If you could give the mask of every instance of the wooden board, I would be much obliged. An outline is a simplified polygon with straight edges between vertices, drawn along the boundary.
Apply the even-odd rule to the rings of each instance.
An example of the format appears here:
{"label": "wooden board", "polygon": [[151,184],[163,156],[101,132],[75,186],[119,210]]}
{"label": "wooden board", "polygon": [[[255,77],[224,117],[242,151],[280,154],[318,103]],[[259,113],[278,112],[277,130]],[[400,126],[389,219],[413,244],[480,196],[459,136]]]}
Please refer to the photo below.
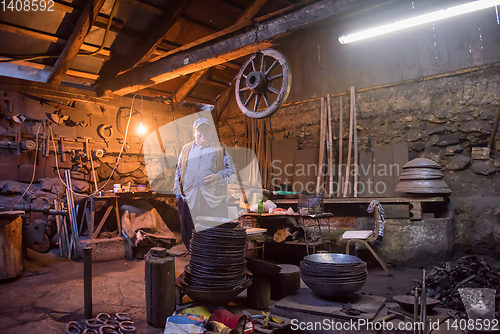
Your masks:
{"label": "wooden board", "polygon": [[[393,144],[393,163],[397,168],[397,172],[395,168],[394,171],[393,176],[394,180],[394,185],[397,185],[399,182],[399,177],[402,172],[402,167],[409,161],[408,142],[403,143],[399,143]],[[394,192],[394,196],[400,197],[405,195],[404,193]]]}
{"label": "wooden board", "polygon": [[18,171],[18,167],[17,165],[5,164],[0,164],[0,180],[7,180],[18,181],[19,174]]}
{"label": "wooden board", "polygon": [[295,156],[298,146],[297,139],[284,139],[282,140],[274,140],[271,142],[272,148],[272,158],[270,175],[271,177],[271,184],[272,188],[281,184],[285,184],[291,186],[293,183],[293,175]]}
{"label": "wooden board", "polygon": [[374,183],[375,197],[393,197],[395,187],[394,180],[391,169],[391,165],[393,165],[393,150],[392,146],[375,146],[373,149],[373,155],[374,179]]}
{"label": "wooden board", "polygon": [[360,151],[359,176],[359,197],[372,197],[375,195],[374,190],[374,186],[373,181],[374,183],[373,168],[373,150],[374,149],[370,148],[366,150],[361,152]]}
{"label": "wooden board", "polygon": [[295,159],[293,173],[293,191],[299,192],[303,190],[314,191],[317,178],[317,174],[318,168],[317,163],[319,155],[319,148],[299,150],[295,151]]}
{"label": "wooden board", "polygon": [[[351,295],[335,301],[324,300],[318,297],[308,288],[303,288],[298,290],[295,294],[286,297],[275,304],[275,308],[283,310],[298,311],[303,313],[323,316],[331,318],[350,319],[373,319],[379,310],[383,305],[385,301],[385,297],[364,295],[357,293]],[[362,311],[359,316],[350,316],[341,311],[342,305],[348,303],[354,308]]]}

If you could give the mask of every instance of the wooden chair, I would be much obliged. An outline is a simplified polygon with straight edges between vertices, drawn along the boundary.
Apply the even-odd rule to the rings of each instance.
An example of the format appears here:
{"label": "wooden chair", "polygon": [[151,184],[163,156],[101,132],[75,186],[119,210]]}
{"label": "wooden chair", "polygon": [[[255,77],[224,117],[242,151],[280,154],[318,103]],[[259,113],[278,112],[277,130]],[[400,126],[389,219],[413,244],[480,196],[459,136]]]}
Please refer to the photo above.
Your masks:
{"label": "wooden chair", "polygon": [[346,254],[349,255],[349,251],[351,243],[361,243],[365,245],[389,276],[393,276],[392,275],[385,262],[378,256],[369,243],[377,239],[379,235],[379,211],[378,206],[375,206],[374,215],[373,215],[375,222],[375,232],[372,230],[367,230],[347,231],[342,235],[341,240],[347,240],[346,249]]}

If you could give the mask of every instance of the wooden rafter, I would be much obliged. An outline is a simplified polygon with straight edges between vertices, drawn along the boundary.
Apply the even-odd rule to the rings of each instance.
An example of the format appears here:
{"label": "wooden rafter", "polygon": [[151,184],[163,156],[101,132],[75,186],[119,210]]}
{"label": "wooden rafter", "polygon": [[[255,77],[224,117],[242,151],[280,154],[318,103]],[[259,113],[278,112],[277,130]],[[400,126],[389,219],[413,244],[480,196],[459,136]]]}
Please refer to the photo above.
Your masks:
{"label": "wooden rafter", "polygon": [[[114,77],[118,74],[133,67],[138,64],[149,59],[152,54],[157,51],[158,46],[164,41],[164,37],[168,31],[187,7],[192,0],[180,0],[174,2],[170,10],[165,12],[165,16],[160,20],[160,24],[155,26],[153,31],[143,41],[138,48],[131,52],[127,58],[119,57],[113,57],[107,62],[103,66],[100,73],[104,78],[109,77]],[[160,55],[166,52],[159,52]]]}
{"label": "wooden rafter", "polygon": [[194,73],[190,76],[190,77],[176,92],[173,98],[174,103],[175,102],[182,102],[201,79],[206,73],[209,69],[210,68],[206,68],[202,70]]}
{"label": "wooden rafter", "polygon": [[361,8],[367,1],[359,0],[340,0],[336,1],[322,0],[274,17],[269,17],[254,24],[253,27],[245,26],[231,32],[231,36],[219,34],[217,38],[192,46],[186,50],[184,46],[179,52],[172,51],[170,55],[141,68],[135,69],[102,83],[102,88],[111,90],[120,95],[125,95],[139,89],[151,86],[184,75],[192,73],[244,56],[273,45],[273,40],[295,31],[348,11]]}
{"label": "wooden rafter", "polygon": [[[72,4],[66,3],[62,1],[54,0],[54,4],[53,8],[60,11],[68,13],[80,14],[83,10],[79,8],[73,6]],[[106,28],[109,18],[107,15],[99,13],[95,20],[94,25],[97,27],[104,29]],[[123,27],[123,22],[117,18],[113,18],[110,30],[117,33],[120,33]]]}
{"label": "wooden rafter", "polygon": [[101,103],[105,103],[111,99],[107,97],[98,97],[95,92],[76,88],[50,84],[9,77],[0,76],[0,90],[25,93],[37,96],[61,98],[83,101]]}
{"label": "wooden rafter", "polygon": [[[93,81],[97,80],[98,76],[97,74],[79,71],[73,70],[69,70],[66,72],[66,76],[67,75],[75,77],[87,79],[89,81]],[[27,67],[32,68],[43,70],[49,70],[53,67],[51,66],[50,66],[38,63],[25,61],[16,61],[12,59],[11,63]],[[1,57],[0,55],[0,60],[8,60],[12,58]]]}
{"label": "wooden rafter", "polygon": [[[208,70],[210,68],[206,68],[198,72],[193,73],[187,81],[179,88],[174,97],[174,102],[182,102],[200,81]],[[242,14],[237,20],[236,25],[241,24],[244,22],[253,18],[267,1],[268,0],[255,0]]]}
{"label": "wooden rafter", "polygon": [[64,76],[80,49],[93,23],[106,0],[92,0],[87,3],[87,5],[80,16],[71,35],[68,40],[62,52],[53,67],[48,77],[47,82],[51,84],[60,84]]}
{"label": "wooden rafter", "polygon": [[155,51],[159,44],[163,41],[164,37],[168,31],[182,14],[187,7],[188,7],[192,0],[177,0],[168,12],[168,14],[161,20],[161,24],[155,27],[154,31],[152,33],[144,43],[141,49],[134,52],[133,65],[140,63],[148,59],[153,52]]}
{"label": "wooden rafter", "polygon": [[[0,22],[0,30],[9,32],[14,33],[20,34],[31,37],[41,40],[47,41],[58,44],[63,44],[67,42],[67,40],[47,33],[31,29],[29,29],[13,25]],[[96,54],[95,57],[105,59],[109,59],[110,51],[106,49],[103,49]],[[82,43],[81,50],[92,52],[99,48],[86,43]]]}

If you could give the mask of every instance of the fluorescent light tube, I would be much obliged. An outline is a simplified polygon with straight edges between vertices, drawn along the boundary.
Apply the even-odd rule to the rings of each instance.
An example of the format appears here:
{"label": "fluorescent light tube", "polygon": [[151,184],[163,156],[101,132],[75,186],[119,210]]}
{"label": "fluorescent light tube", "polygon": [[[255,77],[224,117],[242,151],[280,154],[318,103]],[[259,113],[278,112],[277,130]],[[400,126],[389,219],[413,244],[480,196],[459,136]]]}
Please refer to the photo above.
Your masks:
{"label": "fluorescent light tube", "polygon": [[460,5],[421,15],[411,18],[369,29],[352,34],[340,36],[338,39],[340,43],[345,44],[373,37],[403,29],[452,17],[476,11],[495,6],[500,5],[500,0],[479,0]]}

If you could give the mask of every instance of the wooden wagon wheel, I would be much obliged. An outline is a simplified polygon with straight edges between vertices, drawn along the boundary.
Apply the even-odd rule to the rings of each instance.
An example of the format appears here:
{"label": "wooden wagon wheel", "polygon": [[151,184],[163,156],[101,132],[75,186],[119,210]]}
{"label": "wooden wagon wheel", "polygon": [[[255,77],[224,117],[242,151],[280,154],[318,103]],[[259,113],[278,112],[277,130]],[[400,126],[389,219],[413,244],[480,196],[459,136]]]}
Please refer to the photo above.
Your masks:
{"label": "wooden wagon wheel", "polygon": [[247,116],[253,118],[264,118],[272,115],[281,107],[287,98],[290,91],[291,83],[291,72],[287,61],[283,54],[273,49],[264,49],[250,56],[242,66],[237,76],[235,91],[236,100],[239,108]]}

